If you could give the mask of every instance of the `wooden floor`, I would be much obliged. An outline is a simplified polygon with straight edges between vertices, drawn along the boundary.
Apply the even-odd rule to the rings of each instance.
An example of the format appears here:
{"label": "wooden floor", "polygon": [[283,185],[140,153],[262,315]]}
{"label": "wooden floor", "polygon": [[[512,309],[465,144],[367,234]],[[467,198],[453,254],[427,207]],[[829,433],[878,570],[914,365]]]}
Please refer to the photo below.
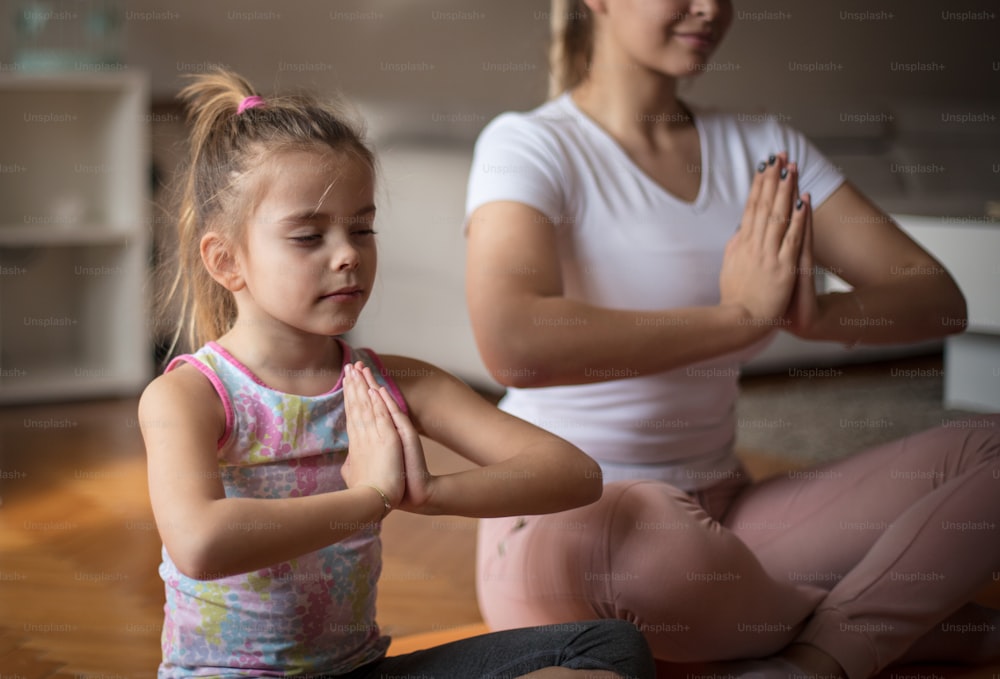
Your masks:
{"label": "wooden floor", "polygon": [[[41,679],[45,677],[108,679],[153,677],[160,657],[159,636],[162,624],[163,586],[157,574],[160,545],[148,500],[145,460],[133,399],[92,403],[2,409],[0,421],[0,669],[2,679]],[[473,563],[476,521],[461,517],[422,517],[394,512],[384,524],[384,566],[378,601],[379,620],[385,632],[394,636],[445,630],[482,621],[475,600]],[[467,463],[444,449],[428,445],[429,464],[441,472],[459,469]]]}
{"label": "wooden floor", "polygon": [[[125,679],[154,677],[158,661],[163,599],[162,583],[156,573],[160,546],[147,497],[144,455],[135,415],[135,399],[52,406],[5,408],[0,413],[0,675],[4,679]],[[458,517],[421,517],[395,512],[384,525],[384,567],[378,603],[378,618],[387,634],[400,635],[447,630],[479,622],[473,573],[475,521]],[[983,679],[1000,679],[999,668],[970,671],[923,668],[920,679],[941,679],[946,676]],[[432,470],[444,473],[466,464],[447,451],[431,446],[427,453]],[[751,461],[756,475],[773,471],[775,462],[759,455]],[[887,674],[888,679],[902,679],[903,674]]]}

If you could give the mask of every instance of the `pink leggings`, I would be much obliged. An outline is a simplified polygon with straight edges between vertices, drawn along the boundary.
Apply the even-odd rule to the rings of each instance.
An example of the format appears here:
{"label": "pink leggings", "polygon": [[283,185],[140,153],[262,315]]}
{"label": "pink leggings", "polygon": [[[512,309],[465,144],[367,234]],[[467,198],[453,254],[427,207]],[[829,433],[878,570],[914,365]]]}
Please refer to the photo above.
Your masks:
{"label": "pink leggings", "polygon": [[954,423],[886,444],[819,468],[789,473],[753,485],[738,477],[691,496],[663,482],[641,480],[607,484],[602,499],[588,506],[554,515],[484,520],[480,526],[477,563],[479,604],[486,621],[494,629],[602,618],[628,619],[644,632],[657,658],[670,663],[764,657],[794,642],[812,644],[836,658],[851,679],[867,678],[896,660],[988,660],[1000,649],[1000,613],[968,604],[977,591],[1000,575],[1000,414]]}

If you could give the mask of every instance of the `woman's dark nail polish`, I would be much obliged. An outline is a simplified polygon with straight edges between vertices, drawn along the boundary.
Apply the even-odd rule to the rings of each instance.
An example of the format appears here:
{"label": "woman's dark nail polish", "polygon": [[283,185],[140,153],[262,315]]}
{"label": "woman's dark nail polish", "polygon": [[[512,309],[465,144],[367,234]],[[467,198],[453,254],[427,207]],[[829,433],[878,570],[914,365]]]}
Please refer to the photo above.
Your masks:
{"label": "woman's dark nail polish", "polygon": [[799,198],[796,203],[796,209],[799,210],[804,206],[804,201],[800,198]]}
{"label": "woman's dark nail polish", "polygon": [[781,179],[785,179],[788,175],[788,168],[786,167],[781,169],[780,173],[780,177]]}
{"label": "woman's dark nail polish", "polygon": [[761,161],[758,165],[757,168],[758,173],[762,173],[766,169],[767,165],[765,162]]}
{"label": "woman's dark nail polish", "polygon": [[768,158],[768,164],[770,165],[774,165],[776,161],[776,156],[772,153]]}

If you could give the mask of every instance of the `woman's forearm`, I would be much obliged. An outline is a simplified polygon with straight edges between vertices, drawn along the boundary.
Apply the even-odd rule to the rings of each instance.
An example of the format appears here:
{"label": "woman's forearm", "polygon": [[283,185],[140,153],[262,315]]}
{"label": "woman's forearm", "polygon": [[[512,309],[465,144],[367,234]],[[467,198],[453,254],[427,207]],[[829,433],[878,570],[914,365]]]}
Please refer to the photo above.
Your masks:
{"label": "woman's forearm", "polygon": [[539,297],[506,304],[504,309],[484,321],[483,332],[477,334],[486,364],[495,379],[508,386],[534,387],[590,383],[639,376],[681,367],[744,348],[774,328],[753,321],[738,305],[691,307],[660,311],[639,311],[607,309],[562,297]]}
{"label": "woman's forearm", "polygon": [[962,331],[966,326],[967,312],[964,297],[951,275],[936,259],[900,229],[891,217],[881,210],[849,182],[845,182],[816,210],[814,219],[815,261],[850,283],[855,288],[851,292],[822,295],[817,298],[817,318],[796,334],[809,339],[839,341],[849,345],[903,343],[936,338]]}
{"label": "woman's forearm", "polygon": [[831,293],[818,297],[819,314],[809,333],[810,339],[844,342],[849,345],[862,344],[889,344],[913,342],[940,337],[963,331],[967,322],[965,299],[949,275],[940,270],[935,273],[903,275],[899,280],[865,287],[844,293]]}

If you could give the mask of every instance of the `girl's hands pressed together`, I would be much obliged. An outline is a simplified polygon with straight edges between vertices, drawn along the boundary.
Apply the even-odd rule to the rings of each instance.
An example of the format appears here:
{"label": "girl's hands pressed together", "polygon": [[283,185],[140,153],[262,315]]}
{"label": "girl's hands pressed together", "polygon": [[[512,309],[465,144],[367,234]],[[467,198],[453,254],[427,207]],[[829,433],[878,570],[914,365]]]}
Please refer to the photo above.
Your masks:
{"label": "girl's hands pressed together", "polygon": [[409,511],[417,511],[429,501],[432,495],[435,478],[428,471],[420,437],[410,418],[404,413],[385,387],[376,383],[370,369],[366,369],[363,373],[369,387],[378,393],[391,417],[402,445],[405,481],[405,493],[398,508]]}
{"label": "girl's hands pressed together", "polygon": [[765,330],[782,323],[797,284],[799,264],[809,211],[804,201],[798,208],[797,179],[797,165],[788,163],[784,153],[770,158],[768,163],[762,163],[755,175],[739,229],[726,245],[720,277],[721,303],[741,305],[748,317],[746,322]]}
{"label": "girl's hands pressed together", "polygon": [[342,467],[342,474],[349,488],[364,486],[373,486],[382,492],[392,507],[398,507],[403,497],[405,488],[403,455],[404,445],[385,402],[378,392],[369,385],[375,383],[369,369],[359,362],[344,366],[343,387],[349,448],[347,457]]}

